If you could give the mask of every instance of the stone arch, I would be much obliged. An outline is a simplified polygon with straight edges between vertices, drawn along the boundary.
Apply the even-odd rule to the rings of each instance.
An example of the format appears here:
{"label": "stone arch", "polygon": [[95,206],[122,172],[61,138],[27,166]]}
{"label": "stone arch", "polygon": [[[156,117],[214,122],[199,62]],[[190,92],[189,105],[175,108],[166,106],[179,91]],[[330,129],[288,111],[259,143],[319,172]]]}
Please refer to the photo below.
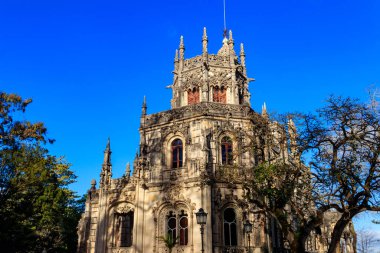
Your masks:
{"label": "stone arch", "polygon": [[225,233],[224,229],[224,212],[228,209],[233,209],[235,213],[236,217],[236,240],[237,245],[242,245],[242,244],[244,240],[243,222],[244,218],[244,213],[240,206],[236,202],[232,201],[225,201],[225,203],[219,209],[218,215],[219,223],[219,231],[221,231],[220,236],[220,243],[221,241],[223,246],[225,242],[224,233]]}
{"label": "stone arch", "polygon": [[188,222],[188,240],[186,245],[179,245],[175,247],[182,248],[191,248],[191,251],[193,246],[194,217],[193,213],[194,211],[194,204],[190,204],[190,199],[186,200],[173,200],[161,201],[157,203],[153,210],[153,214],[155,218],[155,234],[154,241],[156,252],[160,252],[164,247],[164,243],[158,239],[162,236],[165,236],[166,232],[167,220],[168,215],[171,211],[176,216],[181,215],[182,211],[187,214]]}
{"label": "stone arch", "polygon": [[134,217],[135,207],[135,205],[130,202],[126,201],[118,201],[109,206],[108,211],[108,234],[107,238],[108,240],[108,244],[110,248],[118,247],[117,238],[118,234],[117,229],[117,222],[118,216],[129,216],[129,218],[132,218],[132,222],[130,230],[131,242],[131,246],[134,245],[134,239],[136,238],[135,234],[136,220]]}

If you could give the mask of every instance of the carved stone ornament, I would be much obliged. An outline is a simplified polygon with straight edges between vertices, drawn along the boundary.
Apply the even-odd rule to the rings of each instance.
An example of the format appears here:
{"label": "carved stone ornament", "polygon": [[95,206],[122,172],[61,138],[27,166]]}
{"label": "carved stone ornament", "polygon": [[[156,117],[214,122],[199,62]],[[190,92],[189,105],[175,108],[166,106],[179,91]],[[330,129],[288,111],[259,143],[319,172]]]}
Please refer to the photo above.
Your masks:
{"label": "carved stone ornament", "polygon": [[126,203],[122,203],[115,207],[115,213],[122,214],[126,214],[132,211],[134,211],[134,207],[133,207],[129,204]]}
{"label": "carved stone ornament", "polygon": [[190,126],[189,123],[184,124],[180,124],[176,123],[171,126],[165,127],[161,129],[162,142],[170,133],[174,133],[174,134],[178,132],[184,137],[188,135],[188,130]]}
{"label": "carved stone ornament", "polygon": [[182,192],[183,190],[181,185],[177,184],[173,185],[169,183],[163,186],[163,189],[164,195],[162,199],[164,201],[171,201],[175,200],[184,199]]}
{"label": "carved stone ornament", "polygon": [[[191,116],[206,115],[211,113],[217,115],[225,115],[228,113],[241,117],[250,117],[254,121],[256,117],[260,117],[252,109],[246,106],[236,105],[231,104],[211,103],[197,103],[197,104],[186,106],[155,114],[147,115],[146,120],[145,127],[159,123],[167,123],[173,120],[182,118],[186,115]],[[171,132],[172,127],[167,127],[165,133]]]}
{"label": "carved stone ornament", "polygon": [[125,191],[123,195],[124,196],[123,199],[127,201],[133,202],[135,199],[135,192],[133,192]]}
{"label": "carved stone ornament", "polygon": [[226,87],[230,87],[232,85],[231,78],[232,76],[229,70],[227,69],[225,70],[212,70],[212,76],[210,73],[210,78],[209,80],[210,86],[214,87],[218,86],[219,87],[224,86],[226,89]]}
{"label": "carved stone ornament", "polygon": [[184,74],[182,78],[183,87],[183,91],[186,91],[195,87],[199,87],[202,82],[202,72],[198,70],[196,71],[189,72]]}

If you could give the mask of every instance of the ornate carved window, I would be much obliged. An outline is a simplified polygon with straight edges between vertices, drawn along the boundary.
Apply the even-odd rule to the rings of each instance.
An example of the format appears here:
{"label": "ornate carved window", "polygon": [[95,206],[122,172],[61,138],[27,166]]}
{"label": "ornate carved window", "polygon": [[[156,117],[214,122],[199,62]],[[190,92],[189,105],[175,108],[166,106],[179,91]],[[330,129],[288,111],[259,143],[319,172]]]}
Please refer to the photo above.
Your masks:
{"label": "ornate carved window", "polygon": [[[187,245],[188,243],[188,215],[183,211],[185,210],[181,210],[180,214],[176,216],[175,212],[171,211],[168,213],[167,218],[167,234],[171,236],[173,239],[177,239],[177,243],[180,245]],[[179,231],[179,236],[178,234]]]}
{"label": "ornate carved window", "polygon": [[181,140],[180,139],[176,139],[172,142],[171,146],[172,150],[172,168],[181,168],[183,164],[183,145]]}
{"label": "ornate carved window", "polygon": [[236,215],[235,210],[231,208],[227,208],[226,210],[225,208],[223,215],[224,235],[224,245],[227,246],[236,246],[237,244],[237,234]]}
{"label": "ornate carved window", "polygon": [[127,213],[120,213],[122,214],[117,213],[115,216],[115,239],[116,246],[121,247],[128,247],[132,246],[133,223],[133,211],[131,211]]}
{"label": "ornate carved window", "polygon": [[217,87],[214,87],[213,90],[213,101],[216,102],[222,103],[226,103],[226,91],[224,87],[222,86],[221,88]]}
{"label": "ornate carved window", "polygon": [[188,105],[199,103],[199,89],[195,87],[191,90],[190,88],[188,91]]}
{"label": "ornate carved window", "polygon": [[227,136],[226,136],[222,138],[221,143],[221,148],[222,164],[225,165],[232,165],[233,163],[233,144],[231,138]]}

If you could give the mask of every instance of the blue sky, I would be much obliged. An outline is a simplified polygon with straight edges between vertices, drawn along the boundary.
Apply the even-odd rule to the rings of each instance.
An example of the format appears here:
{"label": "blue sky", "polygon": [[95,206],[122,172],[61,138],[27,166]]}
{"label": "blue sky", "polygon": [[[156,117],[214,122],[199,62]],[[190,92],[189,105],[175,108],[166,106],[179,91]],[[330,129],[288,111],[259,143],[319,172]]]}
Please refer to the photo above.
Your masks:
{"label": "blue sky", "polygon": [[[139,118],[143,96],[147,96],[149,114],[170,108],[171,91],[164,87],[171,84],[174,53],[179,43],[179,37],[183,34],[186,48],[185,57],[192,57],[201,53],[201,39],[203,27],[208,27],[209,53],[216,53],[221,46],[223,27],[223,0],[113,1],[35,1],[0,0],[0,91],[14,92],[33,100],[25,119],[45,122],[51,137],[56,139],[56,143],[49,148],[54,154],[65,156],[78,176],[78,182],[71,187],[81,194],[88,190],[92,178],[98,179],[107,138],[111,137],[112,156],[114,175],[119,176],[124,172],[126,162],[132,162],[138,145]],[[226,0],[227,29],[232,29],[237,49],[240,42],[244,42],[249,76],[257,80],[250,85],[252,107],[258,111],[264,101],[271,112],[310,111],[322,105],[327,96],[331,94],[358,97],[364,101],[368,100],[367,88],[372,85],[380,87],[380,1],[374,0],[359,1],[353,0],[290,0],[284,1]]]}

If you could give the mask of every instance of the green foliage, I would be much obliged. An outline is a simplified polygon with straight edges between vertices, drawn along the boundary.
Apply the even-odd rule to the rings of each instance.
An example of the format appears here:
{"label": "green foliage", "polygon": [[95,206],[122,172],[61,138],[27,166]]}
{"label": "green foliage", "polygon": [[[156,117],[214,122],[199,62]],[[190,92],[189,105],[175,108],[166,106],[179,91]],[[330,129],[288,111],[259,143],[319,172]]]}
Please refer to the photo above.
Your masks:
{"label": "green foliage", "polygon": [[[267,152],[267,161],[259,160],[258,165],[251,170],[252,178],[247,178],[245,186],[248,200],[260,208],[275,221],[281,231],[283,236],[289,243],[292,252],[305,252],[305,241],[312,231],[320,235],[325,213],[331,211],[338,213],[332,233],[324,236],[331,236],[328,253],[335,252],[345,229],[349,224],[354,216],[365,211],[380,211],[380,115],[377,109],[371,108],[355,99],[331,96],[327,101],[326,105],[312,114],[285,115],[287,120],[291,117],[292,121],[283,124],[275,123],[276,129],[280,129],[277,134],[272,134],[264,129],[270,129],[270,125],[261,124],[257,126],[255,139],[261,139],[262,151],[257,153],[257,157],[269,150],[276,149],[275,143],[282,143],[286,152],[286,157],[276,157],[274,152]],[[302,160],[308,161],[309,168],[304,166]],[[282,140],[280,136],[288,136]],[[257,145],[256,150],[261,148]]]}
{"label": "green foliage", "polygon": [[172,234],[169,233],[165,236],[160,236],[159,239],[162,240],[169,251],[169,253],[171,253],[173,248],[174,248],[177,243],[177,242],[179,238],[180,237],[173,238]]}
{"label": "green foliage", "polygon": [[76,245],[76,226],[82,209],[83,203],[76,200],[72,191],[67,188],[76,178],[70,169],[70,165],[62,158],[50,155],[45,146],[47,142],[54,142],[46,137],[46,129],[42,123],[34,123],[16,120],[25,111],[27,106],[32,100],[22,100],[19,96],[12,94],[0,93],[0,243],[3,252],[42,252],[43,248],[50,252],[74,252]]}

